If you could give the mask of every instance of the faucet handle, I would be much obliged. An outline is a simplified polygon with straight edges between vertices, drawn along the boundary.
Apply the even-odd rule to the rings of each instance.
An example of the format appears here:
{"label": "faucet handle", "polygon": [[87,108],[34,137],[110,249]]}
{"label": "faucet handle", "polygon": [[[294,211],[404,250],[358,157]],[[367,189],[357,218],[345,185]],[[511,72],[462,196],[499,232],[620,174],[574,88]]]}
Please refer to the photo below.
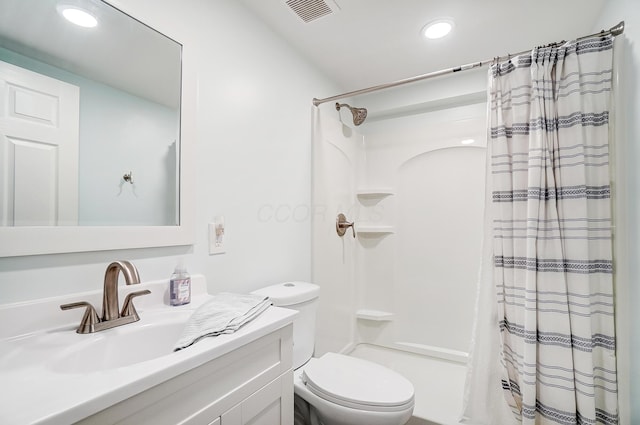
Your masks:
{"label": "faucet handle", "polygon": [[336,219],[336,229],[337,233],[341,238],[345,233],[350,226],[353,233],[353,237],[356,238],[356,231],[354,226],[354,222],[349,222],[344,214],[340,213]]}
{"label": "faucet handle", "polygon": [[152,292],[149,290],[142,290],[138,291],[132,292],[127,295],[123,304],[122,310],[120,315],[121,317],[130,316],[134,317],[136,322],[139,318],[133,302],[133,298],[144,295],[150,294]]}
{"label": "faucet handle", "polygon": [[88,302],[82,301],[83,302],[78,302],[60,305],[61,310],[66,310],[84,307],[87,307],[79,326],[75,332],[82,334],[91,333],[95,331],[95,325],[100,322],[100,320],[94,307]]}

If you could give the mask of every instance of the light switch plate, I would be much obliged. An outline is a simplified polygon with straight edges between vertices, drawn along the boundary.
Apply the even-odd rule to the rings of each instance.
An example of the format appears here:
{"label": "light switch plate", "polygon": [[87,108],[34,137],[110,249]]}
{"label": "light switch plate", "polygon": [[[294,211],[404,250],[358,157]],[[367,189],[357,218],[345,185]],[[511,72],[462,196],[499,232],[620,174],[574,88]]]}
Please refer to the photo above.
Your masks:
{"label": "light switch plate", "polygon": [[216,216],[213,223],[208,223],[209,243],[209,254],[211,255],[222,254],[226,252],[224,241],[225,235],[224,216]]}

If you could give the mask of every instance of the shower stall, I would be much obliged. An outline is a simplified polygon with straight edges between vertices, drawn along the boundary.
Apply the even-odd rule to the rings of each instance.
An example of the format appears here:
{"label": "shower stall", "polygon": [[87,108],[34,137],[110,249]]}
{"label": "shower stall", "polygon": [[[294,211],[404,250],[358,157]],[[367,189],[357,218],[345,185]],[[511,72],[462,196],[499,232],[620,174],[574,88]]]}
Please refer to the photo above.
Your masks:
{"label": "shower stall", "polygon": [[[467,357],[471,338],[482,237],[486,142],[486,85],[484,72],[473,71],[462,77],[420,83],[409,88],[355,97],[348,103],[368,108],[368,114],[360,108],[348,107],[353,113],[326,105],[313,109],[313,171],[312,278],[321,288],[316,355],[329,351],[346,353],[384,364],[412,379],[416,392],[415,424],[456,423],[461,407]],[[336,219],[340,213],[354,225],[341,236],[337,233]]]}
{"label": "shower stall", "polygon": [[[512,157],[511,151],[493,156],[491,172],[486,166],[487,148],[487,127],[486,72],[478,69],[486,62],[477,63],[315,101],[312,113],[313,134],[312,219],[312,279],[321,286],[316,355],[336,351],[378,362],[405,375],[414,385],[416,403],[411,425],[458,424],[466,396],[465,417],[475,417],[467,413],[482,404],[482,415],[500,417],[498,423],[511,420],[523,411],[508,412],[501,389],[506,387],[521,400],[518,382],[502,379],[502,388],[495,374],[499,355],[488,354],[487,344],[497,344],[488,330],[497,322],[487,307],[491,276],[480,277],[480,267],[492,274],[491,250],[481,245],[493,243],[491,217],[485,217],[485,183],[498,166],[512,167],[517,161],[500,162],[503,157]],[[606,412],[613,422],[629,413],[628,377],[614,370],[629,370],[628,352],[617,349],[618,363],[594,366],[594,372],[572,369],[576,374],[609,383],[613,388],[591,385],[616,396],[608,396],[606,406],[594,409],[589,400],[585,412],[593,416]],[[625,234],[620,231],[613,247],[614,257],[561,260],[564,268],[574,263],[617,264],[613,285],[618,280],[616,304],[617,335],[605,332],[610,341],[621,335],[619,348],[628,345],[628,307],[625,303]],[[604,128],[606,144],[590,146],[585,140],[596,140],[596,133],[574,139],[590,149],[613,148],[611,174],[605,171],[603,181],[616,181],[612,221],[625,230],[627,222],[625,172],[614,160],[624,157],[625,144],[608,144],[620,123]],[[588,83],[602,85],[602,89],[577,94],[602,94],[598,114],[577,109],[582,116],[608,115],[607,92],[611,78]],[[611,36],[623,33],[623,21],[606,33],[597,33],[579,40],[611,47]],[[581,409],[571,405],[578,386],[590,386],[575,379],[576,390],[553,412],[574,412],[579,418]],[[552,362],[532,364],[534,368],[562,369],[554,351],[546,357]],[[610,276],[602,279],[604,290],[587,296],[612,296]],[[605,75],[607,58],[603,53],[600,67],[584,76]],[[474,352],[468,367],[474,390],[464,389],[470,349]],[[508,192],[512,196],[519,191],[538,200],[534,185],[526,190]],[[540,377],[569,380],[560,375],[536,372],[536,384]],[[507,221],[551,221],[525,215]],[[534,271],[551,260],[536,257],[526,262],[535,261]],[[571,163],[563,167],[609,165],[605,163]],[[508,72],[515,67],[509,58],[499,65]],[[527,415],[539,411],[537,398],[527,409]],[[563,192],[563,186],[543,187],[551,193]],[[558,313],[562,310],[527,308],[538,312]],[[345,98],[332,109],[323,103]],[[509,100],[499,113],[517,106]],[[575,220],[600,221],[584,214]],[[550,389],[545,395],[555,403],[555,393]],[[561,388],[555,383],[542,382],[547,388]],[[569,302],[564,306],[585,307],[582,303]],[[530,238],[559,239],[547,234]],[[622,110],[620,98],[614,98],[618,111]],[[600,126],[582,118],[582,125]],[[609,185],[585,188],[609,190]],[[535,81],[546,83],[554,79],[545,77]],[[614,305],[595,300],[592,305]],[[557,149],[574,149],[577,145],[562,146]],[[589,314],[614,314],[598,310]],[[563,153],[558,160],[574,157]],[[542,295],[558,295],[543,289]],[[608,238],[585,236],[585,240]],[[615,378],[602,378],[602,371]],[[518,366],[518,360],[504,360]],[[517,89],[529,87],[521,82]],[[451,76],[461,70],[471,71]],[[610,343],[605,349],[613,353]]]}

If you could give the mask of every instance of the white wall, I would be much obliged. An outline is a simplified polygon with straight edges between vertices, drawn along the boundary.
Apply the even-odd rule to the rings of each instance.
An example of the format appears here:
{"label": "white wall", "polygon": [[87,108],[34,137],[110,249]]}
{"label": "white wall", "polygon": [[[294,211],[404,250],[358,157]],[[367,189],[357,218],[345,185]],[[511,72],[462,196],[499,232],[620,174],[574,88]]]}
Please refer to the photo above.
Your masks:
{"label": "white wall", "polygon": [[[94,84],[81,89],[79,193],[79,225],[97,226],[118,225],[176,225],[176,144],[179,121],[177,110],[100,84]],[[123,174],[132,172],[133,185],[124,181]],[[95,101],[84,102],[89,97]]]}
{"label": "white wall", "polygon": [[[138,267],[143,281],[168,278],[179,256],[184,257],[190,273],[205,273],[211,291],[248,291],[270,283],[295,279],[308,280],[310,276],[310,227],[308,217],[260,214],[270,208],[285,212],[298,206],[308,207],[310,202],[310,99],[340,91],[234,0],[176,2],[169,0],[118,0],[115,5],[182,42],[185,47],[185,60],[196,61],[198,86],[196,162],[185,165],[196,169],[196,244],[191,247],[161,248],[6,258],[0,259],[0,304],[101,288],[105,267],[111,260],[131,259]],[[227,254],[208,256],[207,223],[217,215],[225,215]]]}
{"label": "white wall", "polygon": [[616,39],[614,54],[620,82],[620,88],[616,94],[616,137],[614,142],[617,170],[614,178],[618,181],[613,187],[616,200],[615,262],[616,268],[616,303],[619,374],[619,393],[621,405],[621,423],[640,424],[640,364],[637,360],[640,354],[640,311],[637,307],[640,303],[640,227],[637,222],[640,215],[640,174],[638,167],[640,160],[640,81],[640,7],[636,0],[616,0],[607,2],[594,31],[609,27],[622,20],[626,21],[624,35]]}

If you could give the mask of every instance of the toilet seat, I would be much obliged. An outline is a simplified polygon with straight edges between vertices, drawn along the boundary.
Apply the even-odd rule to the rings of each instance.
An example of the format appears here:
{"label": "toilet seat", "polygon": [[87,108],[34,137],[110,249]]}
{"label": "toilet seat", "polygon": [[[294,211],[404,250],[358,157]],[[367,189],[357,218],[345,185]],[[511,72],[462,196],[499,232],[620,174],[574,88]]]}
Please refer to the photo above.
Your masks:
{"label": "toilet seat", "polygon": [[327,353],[321,357],[310,360],[303,368],[302,379],[309,391],[326,400],[345,407],[366,411],[395,412],[405,410],[414,403],[414,387],[405,377],[383,366],[361,359],[334,353]]}

